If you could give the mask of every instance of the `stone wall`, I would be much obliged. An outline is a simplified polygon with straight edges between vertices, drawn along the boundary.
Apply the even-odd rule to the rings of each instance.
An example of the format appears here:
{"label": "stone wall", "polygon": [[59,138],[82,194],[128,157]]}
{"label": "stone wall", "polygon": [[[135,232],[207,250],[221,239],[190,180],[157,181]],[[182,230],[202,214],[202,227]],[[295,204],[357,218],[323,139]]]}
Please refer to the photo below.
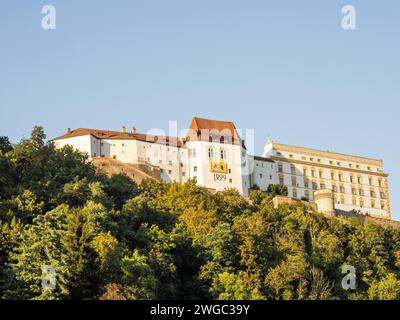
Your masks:
{"label": "stone wall", "polygon": [[160,181],[159,174],[159,170],[157,175],[157,172],[150,169],[146,170],[152,173],[151,175],[144,171],[143,168],[123,163],[117,160],[110,158],[93,158],[93,163],[96,168],[110,176],[117,174],[123,173],[125,174],[134,181],[139,184],[145,179],[151,179]]}

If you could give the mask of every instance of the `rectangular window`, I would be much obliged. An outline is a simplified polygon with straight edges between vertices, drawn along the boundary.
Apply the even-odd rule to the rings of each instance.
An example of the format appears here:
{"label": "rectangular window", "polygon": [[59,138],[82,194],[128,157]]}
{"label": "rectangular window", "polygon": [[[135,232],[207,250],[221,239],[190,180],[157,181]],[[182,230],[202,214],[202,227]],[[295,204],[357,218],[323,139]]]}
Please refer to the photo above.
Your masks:
{"label": "rectangular window", "polygon": [[292,186],[297,186],[297,184],[296,177],[293,177],[291,178]]}
{"label": "rectangular window", "polygon": [[345,189],[344,186],[340,186],[340,191],[341,193],[345,193]]}
{"label": "rectangular window", "polygon": [[194,172],[197,172],[197,166],[194,166],[193,169]]}
{"label": "rectangular window", "polygon": [[214,159],[215,155],[214,154],[214,148],[210,147],[209,149],[208,147],[208,153],[209,159]]}
{"label": "rectangular window", "polygon": [[192,158],[196,157],[196,149],[189,149],[188,152],[188,156]]}
{"label": "rectangular window", "polygon": [[222,160],[226,160],[227,156],[226,158],[226,150],[225,149],[221,149],[220,152],[220,159]]}
{"label": "rectangular window", "polygon": [[293,192],[292,190],[293,196],[295,198],[297,198],[297,189],[293,188]]}
{"label": "rectangular window", "polygon": [[278,172],[283,172],[283,167],[282,163],[278,163]]}
{"label": "rectangular window", "polygon": [[280,185],[284,185],[284,179],[283,175],[280,175],[279,178],[279,183]]}
{"label": "rectangular window", "polygon": [[296,169],[294,165],[291,165],[291,174],[294,175],[296,174]]}

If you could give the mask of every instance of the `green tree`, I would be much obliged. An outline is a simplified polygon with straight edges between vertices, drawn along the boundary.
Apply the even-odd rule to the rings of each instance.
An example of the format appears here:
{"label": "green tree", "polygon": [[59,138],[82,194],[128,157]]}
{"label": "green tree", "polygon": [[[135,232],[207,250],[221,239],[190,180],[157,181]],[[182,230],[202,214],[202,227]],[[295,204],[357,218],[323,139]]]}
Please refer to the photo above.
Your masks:
{"label": "green tree", "polygon": [[219,274],[217,279],[214,282],[211,290],[218,300],[259,300],[264,299],[257,289],[253,289],[249,288],[244,277],[245,277],[243,273],[236,274],[225,272]]}
{"label": "green tree", "polygon": [[398,280],[395,274],[389,273],[379,281],[373,280],[372,284],[368,290],[368,295],[369,299],[382,300],[400,300],[400,280]]}
{"label": "green tree", "polygon": [[267,193],[273,196],[281,195],[282,196],[286,196],[288,195],[288,191],[286,186],[284,185],[279,184],[277,185],[271,184],[268,186]]}
{"label": "green tree", "polygon": [[5,154],[13,149],[8,137],[4,136],[0,136],[0,153],[1,153]]}

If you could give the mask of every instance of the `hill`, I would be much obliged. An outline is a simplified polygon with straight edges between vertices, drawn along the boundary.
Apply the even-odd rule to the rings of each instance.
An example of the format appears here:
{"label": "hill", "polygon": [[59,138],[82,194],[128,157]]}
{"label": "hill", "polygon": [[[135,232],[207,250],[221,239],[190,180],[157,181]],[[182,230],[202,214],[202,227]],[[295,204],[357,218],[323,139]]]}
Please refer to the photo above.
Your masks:
{"label": "hill", "polygon": [[[400,299],[400,231],[391,227],[349,217],[324,217],[301,202],[273,206],[272,198],[283,190],[274,187],[269,194],[253,191],[250,203],[234,190],[212,193],[190,181],[184,184],[166,184],[147,178],[139,185],[123,174],[108,176],[96,170],[84,155],[69,148],[57,149],[50,143],[46,143],[43,128],[34,128],[31,137],[12,147],[3,138],[0,151],[0,299]],[[355,268],[356,289],[343,288],[342,266],[351,266]],[[43,274],[43,268],[55,272],[55,287],[42,285],[43,277],[51,278],[53,273]]]}

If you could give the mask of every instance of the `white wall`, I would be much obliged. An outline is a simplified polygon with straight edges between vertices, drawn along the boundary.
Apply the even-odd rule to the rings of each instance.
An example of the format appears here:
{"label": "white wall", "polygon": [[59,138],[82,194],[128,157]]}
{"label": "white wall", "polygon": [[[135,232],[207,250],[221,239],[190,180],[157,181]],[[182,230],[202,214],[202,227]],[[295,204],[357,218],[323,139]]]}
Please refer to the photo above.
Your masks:
{"label": "white wall", "polygon": [[[372,215],[383,216],[388,216],[387,209],[381,209],[381,200],[387,205],[387,199],[379,197],[381,191],[387,192],[384,187],[386,177],[380,177],[376,176],[383,170],[380,166],[375,166],[359,162],[352,162],[319,156],[311,156],[307,154],[279,150],[275,150],[273,143],[268,143],[265,147],[263,156],[268,157],[272,156],[284,158],[286,161],[275,160],[278,168],[278,163],[282,164],[282,173],[277,172],[284,175],[284,183],[288,188],[288,195],[293,197],[293,188],[297,189],[297,198],[305,197],[305,190],[309,190],[309,199],[313,201],[313,193],[312,182],[316,183],[318,189],[333,189],[334,184],[339,190],[335,193],[338,200],[335,203],[335,208],[348,211],[355,210],[360,210],[368,213]],[[304,173],[304,169],[306,169],[307,174],[306,178],[310,181],[307,189],[304,183],[305,178]],[[296,177],[296,187],[292,186],[292,177]],[[371,198],[370,190],[374,191],[376,196]],[[371,207],[372,199],[375,199],[375,208]],[[360,198],[364,201],[363,207],[360,206]],[[363,190],[364,195],[359,195],[359,189]],[[292,173],[291,166],[295,167],[295,174]],[[358,183],[357,177],[361,177],[361,183]],[[382,182],[382,188],[378,183],[380,178]],[[339,172],[343,176],[339,182]],[[356,205],[353,205],[353,197],[355,197]],[[353,188],[356,188],[356,194],[353,194]],[[332,181],[331,173],[335,173]],[[368,172],[360,172],[356,170],[363,170]],[[353,182],[349,179],[353,175]],[[340,190],[341,185],[345,190]],[[297,163],[294,161],[300,161],[303,163]],[[314,170],[314,176],[312,176],[312,170]],[[370,178],[372,183],[368,183]]]}
{"label": "white wall", "polygon": [[[221,191],[227,188],[234,188],[244,195],[248,195],[249,182],[246,173],[246,167],[242,167],[242,159],[244,163],[247,156],[242,157],[242,147],[238,145],[227,144],[215,142],[197,141],[191,141],[187,143],[188,154],[191,150],[195,150],[196,157],[188,157],[188,170],[190,174],[190,178],[196,178],[199,184],[208,188]],[[227,173],[215,173],[210,171],[210,165],[209,148],[214,148],[214,154],[213,161],[223,161],[227,163]],[[226,159],[222,160],[220,155],[221,149],[225,150],[226,155]]]}
{"label": "white wall", "polygon": [[91,139],[92,138],[89,134],[84,136],[80,136],[63,139],[58,140],[54,140],[54,143],[57,148],[61,148],[67,145],[71,146],[75,149],[88,154],[89,157],[93,157],[93,152],[92,148]]}
{"label": "white wall", "polygon": [[266,191],[270,184],[278,184],[277,171],[275,162],[264,161],[255,159],[253,156],[249,156],[249,161],[253,163],[253,171],[251,175],[251,187],[257,185],[261,190]]}

